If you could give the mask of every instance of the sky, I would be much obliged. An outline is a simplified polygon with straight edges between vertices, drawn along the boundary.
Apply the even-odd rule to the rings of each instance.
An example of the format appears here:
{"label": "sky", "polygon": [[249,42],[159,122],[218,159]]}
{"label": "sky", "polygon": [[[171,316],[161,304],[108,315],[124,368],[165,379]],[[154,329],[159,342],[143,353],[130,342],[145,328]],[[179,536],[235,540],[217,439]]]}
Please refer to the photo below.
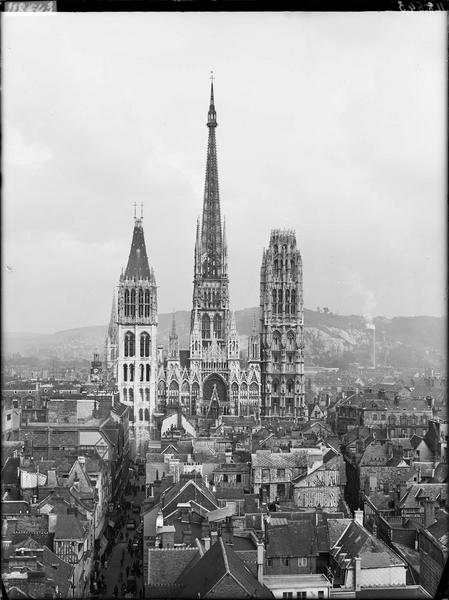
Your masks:
{"label": "sky", "polygon": [[202,209],[206,158],[210,71],[214,70],[218,162],[222,216],[226,217],[231,309],[258,306],[261,256],[273,228],[294,228],[303,259],[305,308],[328,307],[332,312],[378,316],[444,315],[446,311],[446,21],[445,13],[102,13],[4,14],[2,20],[2,113],[3,135],[2,243],[3,325],[5,331],[51,333],[62,329],[105,324],[109,319],[113,291],[128,257],[132,235],[134,202],[144,204],[144,228],[150,263],[156,271],[159,313],[191,308],[196,220]]}

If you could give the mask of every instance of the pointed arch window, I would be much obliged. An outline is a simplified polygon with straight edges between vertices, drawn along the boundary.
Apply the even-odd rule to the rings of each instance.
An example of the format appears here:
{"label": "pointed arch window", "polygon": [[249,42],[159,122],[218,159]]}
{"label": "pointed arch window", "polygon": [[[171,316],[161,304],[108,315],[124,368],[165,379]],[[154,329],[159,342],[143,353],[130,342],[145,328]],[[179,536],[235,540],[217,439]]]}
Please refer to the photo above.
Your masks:
{"label": "pointed arch window", "polygon": [[150,399],[150,392],[149,388],[145,388],[145,401],[149,403]]}
{"label": "pointed arch window", "polygon": [[202,318],[202,335],[203,339],[210,339],[211,335],[210,334],[210,319],[209,315],[205,314],[204,314]]}
{"label": "pointed arch window", "polygon": [[131,317],[135,317],[136,313],[136,290],[134,289],[131,290],[130,299],[130,315]]}
{"label": "pointed arch window", "polygon": [[287,336],[287,349],[290,350],[294,350],[294,334],[290,331]]}
{"label": "pointed arch window", "polygon": [[220,315],[216,314],[214,318],[214,326],[215,336],[219,339],[221,339],[222,335],[222,320]]}
{"label": "pointed arch window", "polygon": [[290,291],[288,288],[285,292],[285,310],[286,314],[289,314],[290,310]]}
{"label": "pointed arch window", "polygon": [[278,313],[282,313],[282,309],[283,297],[282,289],[279,289],[278,292]]}
{"label": "pointed arch window", "polygon": [[127,381],[128,377],[128,366],[129,365],[125,364],[123,366],[123,380],[126,381]]}
{"label": "pointed arch window", "polygon": [[149,317],[150,313],[150,292],[149,290],[145,290],[144,297],[144,315],[145,317]]}
{"label": "pointed arch window", "polygon": [[296,312],[296,291],[294,290],[292,290],[291,295],[291,314],[295,314]]}
{"label": "pointed arch window", "polygon": [[138,296],[138,313],[139,317],[143,317],[144,311],[144,294],[142,289],[140,288],[139,287]]}
{"label": "pointed arch window", "polygon": [[144,365],[142,364],[140,364],[140,380],[141,382],[144,381]]}
{"label": "pointed arch window", "polygon": [[145,409],[144,413],[145,417],[145,421],[149,421],[150,419],[149,414],[149,410],[147,409]]}
{"label": "pointed arch window", "polygon": [[124,342],[124,353],[125,357],[133,357],[135,354],[135,337],[133,333],[128,331],[125,335]]}
{"label": "pointed arch window", "polygon": [[272,292],[272,312],[273,314],[277,312],[277,293],[275,289],[273,289]]}
{"label": "pointed arch window", "polygon": [[143,408],[139,409],[139,420],[142,421],[143,419],[143,409],[141,409]]}
{"label": "pointed arch window", "polygon": [[124,402],[127,402],[128,400],[128,391],[125,387],[123,390],[123,398]]}
{"label": "pointed arch window", "polygon": [[143,357],[149,357],[150,353],[150,338],[149,334],[145,332],[141,334],[140,339],[140,356]]}
{"label": "pointed arch window", "polygon": [[134,364],[130,364],[129,369],[129,379],[132,383],[134,380],[135,369]]}
{"label": "pointed arch window", "polygon": [[146,378],[145,378],[148,383],[150,380],[150,376],[151,372],[150,365],[148,364],[145,366],[146,370]]}
{"label": "pointed arch window", "polygon": [[129,390],[129,401],[133,403],[134,397],[133,389],[131,387]]}
{"label": "pointed arch window", "polygon": [[130,314],[130,294],[128,289],[125,289],[124,294],[124,305],[125,317],[128,317]]}

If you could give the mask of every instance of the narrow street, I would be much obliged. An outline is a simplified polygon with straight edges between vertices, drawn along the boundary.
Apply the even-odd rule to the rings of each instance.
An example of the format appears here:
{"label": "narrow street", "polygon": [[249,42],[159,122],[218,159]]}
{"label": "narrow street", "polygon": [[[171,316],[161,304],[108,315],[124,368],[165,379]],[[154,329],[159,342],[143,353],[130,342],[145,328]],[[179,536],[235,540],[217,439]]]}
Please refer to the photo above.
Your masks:
{"label": "narrow street", "polygon": [[[100,562],[98,581],[102,582],[104,576],[105,589],[100,589],[97,593],[91,594],[92,598],[98,599],[131,598],[136,599],[143,598],[144,591],[143,560],[141,542],[136,549],[131,543],[141,540],[142,536],[136,532],[140,524],[140,513],[133,512],[132,508],[133,504],[140,508],[145,496],[145,492],[141,491],[145,484],[145,476],[134,476],[130,473],[128,493],[122,498],[123,523],[120,528],[116,526],[116,534],[111,551],[106,550],[104,556],[105,560]],[[128,528],[127,523],[131,520],[135,520],[136,525],[134,529]],[[132,487],[136,486],[136,495]],[[129,504],[127,511],[124,507]]]}

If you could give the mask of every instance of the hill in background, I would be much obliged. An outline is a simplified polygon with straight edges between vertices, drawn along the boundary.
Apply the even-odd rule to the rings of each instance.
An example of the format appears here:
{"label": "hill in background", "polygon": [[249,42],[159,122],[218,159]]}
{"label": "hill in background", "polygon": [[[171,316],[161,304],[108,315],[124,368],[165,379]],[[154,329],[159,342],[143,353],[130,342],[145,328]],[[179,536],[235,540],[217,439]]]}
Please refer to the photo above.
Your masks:
{"label": "hill in background", "polygon": [[[376,356],[378,364],[396,367],[440,367],[445,362],[446,348],[446,318],[418,316],[414,317],[375,318]],[[327,312],[304,309],[306,355],[306,365],[333,366],[343,367],[355,361],[366,367],[372,365],[371,352],[372,330],[367,329],[365,319],[356,315],[336,315],[324,309]],[[63,330],[52,334],[3,333],[3,355],[6,359],[18,354],[39,359],[55,358],[66,361],[81,360],[91,360],[93,353],[98,351],[103,358],[104,341],[107,329],[106,325]],[[252,330],[254,316],[258,319],[259,309],[255,307],[235,311],[236,322],[241,338],[241,350],[246,353],[247,337]],[[175,318],[181,348],[188,348],[190,325],[190,311],[176,311]],[[159,314],[158,345],[167,347],[172,318],[172,313]]]}

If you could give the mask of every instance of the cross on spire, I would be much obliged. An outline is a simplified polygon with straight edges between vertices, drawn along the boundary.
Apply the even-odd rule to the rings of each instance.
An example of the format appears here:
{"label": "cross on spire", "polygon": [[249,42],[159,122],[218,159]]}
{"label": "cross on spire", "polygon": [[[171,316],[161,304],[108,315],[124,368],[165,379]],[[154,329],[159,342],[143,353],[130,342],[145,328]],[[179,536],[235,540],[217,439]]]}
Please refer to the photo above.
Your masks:
{"label": "cross on spire", "polygon": [[135,201],[133,205],[134,207],[134,219],[136,220],[137,217],[136,216],[137,203]]}

